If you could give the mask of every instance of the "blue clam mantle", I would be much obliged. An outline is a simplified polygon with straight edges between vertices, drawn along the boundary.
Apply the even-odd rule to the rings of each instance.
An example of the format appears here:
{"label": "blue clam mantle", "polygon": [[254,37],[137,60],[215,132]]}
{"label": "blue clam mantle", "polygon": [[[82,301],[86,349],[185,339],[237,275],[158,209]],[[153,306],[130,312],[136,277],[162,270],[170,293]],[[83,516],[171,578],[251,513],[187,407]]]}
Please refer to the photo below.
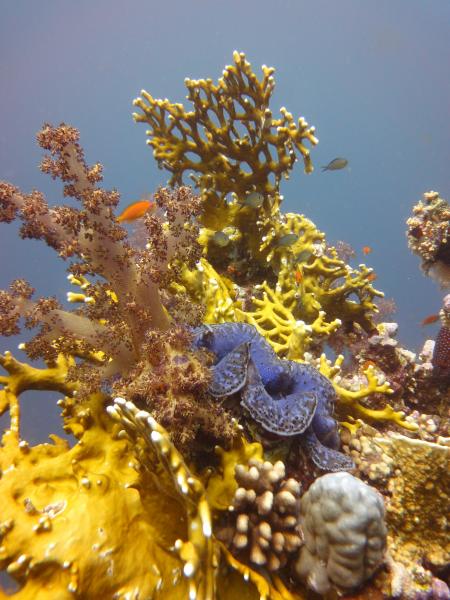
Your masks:
{"label": "blue clam mantle", "polygon": [[215,325],[205,325],[194,329],[193,348],[204,348],[212,351],[218,360],[212,370],[212,379],[209,390],[212,396],[221,397],[240,392],[241,404],[264,429],[281,436],[301,435],[313,461],[319,468],[330,471],[349,470],[354,466],[350,458],[338,451],[339,441],[336,422],[333,417],[335,398],[334,389],[330,381],[312,366],[278,358],[271,346],[252,325],[241,323],[224,323]]}

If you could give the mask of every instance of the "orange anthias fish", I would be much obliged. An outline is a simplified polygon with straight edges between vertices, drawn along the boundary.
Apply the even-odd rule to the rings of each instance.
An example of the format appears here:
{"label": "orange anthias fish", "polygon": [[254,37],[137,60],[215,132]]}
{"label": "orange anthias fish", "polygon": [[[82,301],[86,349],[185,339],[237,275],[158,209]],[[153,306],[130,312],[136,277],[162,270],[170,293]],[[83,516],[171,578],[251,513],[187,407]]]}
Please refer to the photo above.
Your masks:
{"label": "orange anthias fish", "polygon": [[432,314],[426,317],[421,321],[421,325],[423,326],[428,325],[434,323],[438,321],[440,317],[439,314]]}
{"label": "orange anthias fish", "polygon": [[367,255],[372,252],[372,248],[369,246],[363,246],[362,251],[364,255]]}
{"label": "orange anthias fish", "polygon": [[367,281],[372,282],[376,280],[377,278],[377,277],[376,273],[372,272],[367,277]]}
{"label": "orange anthias fish", "polygon": [[123,210],[121,214],[117,217],[117,221],[121,222],[130,223],[142,217],[150,210],[155,207],[155,203],[151,201],[147,200],[140,200],[131,204]]}

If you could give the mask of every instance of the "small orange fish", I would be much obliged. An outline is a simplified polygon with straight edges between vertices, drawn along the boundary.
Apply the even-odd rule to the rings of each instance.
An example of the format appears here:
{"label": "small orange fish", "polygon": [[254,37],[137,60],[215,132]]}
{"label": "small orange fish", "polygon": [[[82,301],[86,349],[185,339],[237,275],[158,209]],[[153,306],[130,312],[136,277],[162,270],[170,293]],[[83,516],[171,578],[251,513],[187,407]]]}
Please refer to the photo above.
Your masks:
{"label": "small orange fish", "polygon": [[367,255],[371,253],[372,252],[372,248],[369,246],[363,246],[362,251],[364,255]]}
{"label": "small orange fish", "polygon": [[123,210],[121,214],[117,217],[117,221],[120,222],[130,223],[144,216],[150,209],[154,208],[155,204],[154,202],[147,200],[140,200],[131,204]]}
{"label": "small orange fish", "polygon": [[367,277],[367,281],[372,282],[376,280],[377,278],[377,277],[376,273],[372,272]]}
{"label": "small orange fish", "polygon": [[375,367],[377,366],[375,362],[371,360],[366,360],[362,365],[362,370],[365,371],[367,370],[369,366]]}
{"label": "small orange fish", "polygon": [[303,280],[303,276],[301,270],[299,270],[299,269],[295,271],[295,280],[298,286],[299,285],[301,284]]}
{"label": "small orange fish", "polygon": [[421,321],[421,325],[424,326],[434,323],[438,321],[440,317],[439,314],[432,314],[426,317]]}

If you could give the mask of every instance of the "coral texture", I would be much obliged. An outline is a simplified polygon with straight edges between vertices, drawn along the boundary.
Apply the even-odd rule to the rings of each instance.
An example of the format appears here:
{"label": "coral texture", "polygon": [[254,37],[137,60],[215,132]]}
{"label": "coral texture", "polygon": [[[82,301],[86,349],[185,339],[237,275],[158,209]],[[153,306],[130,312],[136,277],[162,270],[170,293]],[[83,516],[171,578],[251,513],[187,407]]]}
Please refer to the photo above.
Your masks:
{"label": "coral texture", "polygon": [[[307,173],[313,170],[306,142],[317,144],[313,129],[301,117],[296,124],[292,115],[283,107],[280,119],[273,118],[269,105],[274,87],[273,68],[262,66],[263,80],[259,81],[243,53],[234,52],[234,64],[226,67],[217,85],[210,79],[202,80],[185,79],[189,99],[193,105],[193,111],[187,112],[181,104],[173,104],[166,100],[155,100],[148,92],[142,91],[142,96],[133,103],[143,111],[134,115],[135,121],[147,123],[150,127],[148,144],[152,146],[155,158],[160,165],[172,173],[170,184],[181,184],[183,173],[187,171],[196,173],[193,178],[196,185],[208,200],[208,207],[204,219],[206,224],[214,220],[214,212],[225,211],[227,194],[233,192],[241,199],[255,189],[263,194],[272,207],[279,204],[278,186],[281,177],[289,174],[297,159],[296,153],[301,154]],[[250,168],[250,173],[241,167],[244,161]],[[198,161],[189,157],[197,154]]]}
{"label": "coral texture", "polygon": [[[135,104],[143,111],[136,119],[150,124],[149,141],[160,167],[169,169],[175,189],[161,188],[154,194],[155,209],[140,217],[139,232],[130,237],[116,212],[120,194],[100,188],[102,165],[87,166],[75,128],[45,124],[37,139],[45,153],[40,170],[62,181],[68,206],[54,206],[35,190],[28,195],[9,183],[0,182],[0,222],[21,221],[20,236],[44,241],[68,262],[70,308],[63,307],[56,298],[35,298],[31,284],[19,278],[0,294],[0,333],[9,337],[24,329],[35,330],[19,347],[30,360],[41,359],[43,367],[32,366],[7,353],[0,357],[0,416],[11,419],[0,444],[0,566],[16,583],[17,600],[65,598],[163,598],[300,600],[308,595],[305,585],[322,593],[348,592],[365,582],[383,559],[385,540],[383,501],[374,488],[386,496],[389,550],[387,564],[362,591],[394,597],[445,593],[444,577],[449,560],[445,537],[448,497],[448,387],[436,375],[431,348],[421,362],[395,340],[396,323],[374,323],[381,291],[374,289],[371,266],[350,267],[348,248],[328,246],[323,233],[303,215],[281,213],[280,178],[288,176],[297,159],[302,159],[306,172],[313,170],[308,147],[317,144],[313,128],[281,108],[281,119],[274,119],[269,104],[274,87],[273,70],[264,66],[261,81],[240,53],[220,80],[186,80],[193,111],[145,93]],[[51,435],[51,443],[32,446],[21,437],[22,394],[34,390],[59,392],[62,424],[73,444]],[[432,194],[418,213],[425,228],[439,220],[440,241],[427,248],[434,263],[446,261],[445,202]],[[318,478],[321,469],[337,470],[352,467],[357,478],[341,472]],[[181,183],[188,171],[193,177],[200,196]],[[392,434],[398,425],[418,440]],[[370,419],[376,429],[354,418]],[[327,359],[330,348],[337,356]]]}
{"label": "coral texture", "polygon": [[305,543],[301,550],[295,568],[297,576],[307,580],[309,586],[321,594],[327,592],[333,584],[345,590],[356,588],[368,579],[383,560],[386,544],[386,530],[384,522],[384,507],[382,498],[377,492],[360,480],[347,473],[335,473],[325,475],[317,479],[301,499],[301,523]]}
{"label": "coral texture", "polygon": [[450,207],[447,201],[439,196],[439,192],[431,191],[424,194],[422,199],[413,208],[413,216],[407,219],[407,232],[408,244],[411,250],[421,258],[421,267],[425,273],[430,275],[434,278],[445,288],[450,287]]}
{"label": "coral texture", "polygon": [[290,555],[297,551],[303,541],[297,524],[300,510],[300,485],[294,478],[285,479],[285,466],[281,460],[274,463],[251,459],[247,466],[238,464],[235,469],[235,476],[238,486],[229,510],[232,511],[232,523],[229,527],[233,534],[230,544],[233,551],[239,556],[246,554],[250,562],[257,567],[266,566],[271,571],[276,571],[285,566]]}
{"label": "coral texture", "polygon": [[324,470],[339,470],[351,468],[354,463],[337,450],[339,443],[336,422],[333,417],[335,394],[331,383],[313,367],[286,360],[280,360],[265,339],[250,325],[239,323],[223,323],[225,324],[203,326],[194,330],[194,347],[205,348],[213,352],[216,359],[209,391],[214,396],[221,397],[240,392],[241,404],[264,429],[282,436],[304,434],[305,443],[315,464]]}

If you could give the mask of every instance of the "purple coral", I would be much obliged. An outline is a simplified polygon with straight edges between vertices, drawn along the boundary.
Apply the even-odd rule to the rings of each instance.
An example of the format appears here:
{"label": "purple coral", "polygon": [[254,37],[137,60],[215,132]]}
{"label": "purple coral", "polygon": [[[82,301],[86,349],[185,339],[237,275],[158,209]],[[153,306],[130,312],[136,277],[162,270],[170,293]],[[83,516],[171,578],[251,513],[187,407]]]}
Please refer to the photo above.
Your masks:
{"label": "purple coral", "polygon": [[194,330],[194,348],[207,348],[216,355],[216,363],[212,369],[212,381],[209,389],[212,396],[221,397],[241,392],[241,404],[264,429],[281,436],[301,435],[313,461],[319,468],[331,471],[347,470],[353,467],[352,461],[338,450],[339,440],[336,421],[332,417],[335,399],[334,389],[330,381],[312,366],[286,360],[279,359],[270,345],[252,325],[241,323],[225,323],[216,325],[205,325]]}
{"label": "purple coral", "polygon": [[435,344],[432,359],[432,364],[435,370],[442,374],[446,375],[450,373],[450,294],[447,294],[444,298],[443,305],[440,314],[442,325],[438,333]]}

